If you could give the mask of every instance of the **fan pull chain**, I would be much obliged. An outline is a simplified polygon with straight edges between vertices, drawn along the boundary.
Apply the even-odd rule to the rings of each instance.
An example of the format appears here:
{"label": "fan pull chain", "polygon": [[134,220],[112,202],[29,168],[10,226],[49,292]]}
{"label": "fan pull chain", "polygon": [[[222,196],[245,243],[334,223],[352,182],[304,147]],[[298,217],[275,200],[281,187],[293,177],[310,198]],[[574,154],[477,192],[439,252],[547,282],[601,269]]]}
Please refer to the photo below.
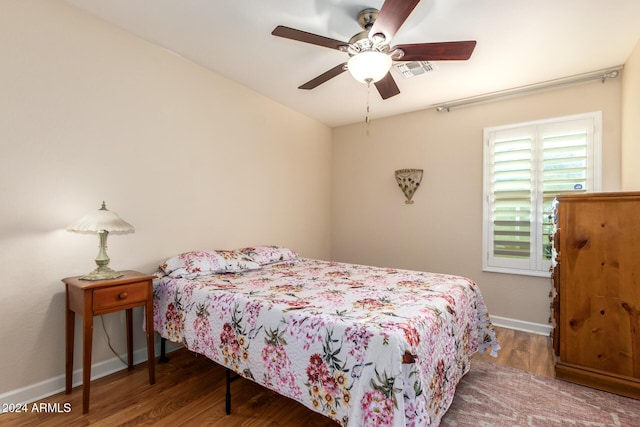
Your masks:
{"label": "fan pull chain", "polygon": [[365,123],[368,125],[370,121],[369,117],[370,109],[370,88],[371,82],[369,79],[367,82],[367,93],[366,112]]}
{"label": "fan pull chain", "polygon": [[370,95],[371,79],[367,79],[366,84],[367,82],[367,92],[366,113],[365,121],[366,125],[366,136],[369,136],[370,120],[370,116],[369,118],[370,112]]}

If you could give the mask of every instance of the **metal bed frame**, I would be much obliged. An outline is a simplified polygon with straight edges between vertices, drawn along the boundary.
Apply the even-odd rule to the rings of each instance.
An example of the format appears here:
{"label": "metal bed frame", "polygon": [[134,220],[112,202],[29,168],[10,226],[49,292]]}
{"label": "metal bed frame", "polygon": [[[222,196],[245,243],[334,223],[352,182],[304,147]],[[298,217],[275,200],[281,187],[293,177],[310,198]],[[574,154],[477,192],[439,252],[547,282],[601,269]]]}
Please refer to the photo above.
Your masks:
{"label": "metal bed frame", "polygon": [[[236,374],[232,376],[232,370],[225,367],[226,373],[225,377],[226,381],[225,388],[225,409],[226,415],[231,415],[231,383],[238,379],[242,378],[240,375]],[[166,363],[170,360],[166,354],[166,345],[167,339],[162,337],[161,338],[161,351],[159,359],[159,363]]]}

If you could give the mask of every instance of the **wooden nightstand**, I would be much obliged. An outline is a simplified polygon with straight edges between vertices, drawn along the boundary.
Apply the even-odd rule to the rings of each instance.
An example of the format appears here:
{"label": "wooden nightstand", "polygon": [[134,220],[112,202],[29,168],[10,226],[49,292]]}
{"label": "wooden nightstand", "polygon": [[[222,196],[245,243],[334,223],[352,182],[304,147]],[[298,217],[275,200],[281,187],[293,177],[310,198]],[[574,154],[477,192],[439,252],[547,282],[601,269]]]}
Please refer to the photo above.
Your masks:
{"label": "wooden nightstand", "polygon": [[134,271],[123,271],[124,275],[119,278],[111,280],[95,281],[81,280],[79,276],[62,279],[66,288],[66,381],[65,393],[70,394],[72,386],[75,315],[77,313],[83,316],[83,364],[82,368],[83,398],[83,414],[88,413],[89,407],[93,331],[93,316],[126,310],[126,316],[128,368],[133,369],[132,307],[145,306],[145,313],[149,379],[150,385],[155,383],[155,362],[153,318],[153,300],[152,282],[155,276],[147,275]]}

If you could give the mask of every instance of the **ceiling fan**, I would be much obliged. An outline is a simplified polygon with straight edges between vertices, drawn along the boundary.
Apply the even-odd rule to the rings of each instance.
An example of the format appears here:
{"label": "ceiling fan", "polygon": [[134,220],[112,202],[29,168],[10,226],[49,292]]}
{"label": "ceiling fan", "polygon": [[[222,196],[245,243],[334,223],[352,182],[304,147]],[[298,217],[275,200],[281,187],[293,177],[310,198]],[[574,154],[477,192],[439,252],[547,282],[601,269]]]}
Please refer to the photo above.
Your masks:
{"label": "ceiling fan", "polygon": [[363,30],[352,37],[348,43],[284,26],[279,25],[272,31],[272,35],[338,50],[347,53],[350,57],[348,61],[338,65],[300,86],[299,89],[312,89],[339,75],[348,69],[357,80],[368,84],[374,83],[382,98],[386,99],[401,93],[389,70],[394,61],[460,60],[469,60],[477,41],[466,41],[408,44],[402,44],[391,47],[389,42],[421,0],[386,0],[379,11],[373,8],[363,9],[356,18]]}

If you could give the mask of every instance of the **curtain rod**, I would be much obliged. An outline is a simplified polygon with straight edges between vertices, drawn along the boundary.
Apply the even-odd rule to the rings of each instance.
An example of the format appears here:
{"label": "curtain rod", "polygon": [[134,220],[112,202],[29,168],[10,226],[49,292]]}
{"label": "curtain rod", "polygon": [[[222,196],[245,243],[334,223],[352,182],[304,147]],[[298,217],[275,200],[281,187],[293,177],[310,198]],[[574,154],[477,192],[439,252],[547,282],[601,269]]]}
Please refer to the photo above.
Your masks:
{"label": "curtain rod", "polygon": [[454,108],[477,103],[490,101],[501,98],[513,96],[569,85],[595,80],[599,80],[603,83],[609,78],[614,78],[618,77],[623,66],[616,67],[592,72],[544,82],[530,85],[522,86],[511,89],[486,94],[457,100],[437,105],[435,109],[439,112],[445,111],[449,112],[451,108]]}

